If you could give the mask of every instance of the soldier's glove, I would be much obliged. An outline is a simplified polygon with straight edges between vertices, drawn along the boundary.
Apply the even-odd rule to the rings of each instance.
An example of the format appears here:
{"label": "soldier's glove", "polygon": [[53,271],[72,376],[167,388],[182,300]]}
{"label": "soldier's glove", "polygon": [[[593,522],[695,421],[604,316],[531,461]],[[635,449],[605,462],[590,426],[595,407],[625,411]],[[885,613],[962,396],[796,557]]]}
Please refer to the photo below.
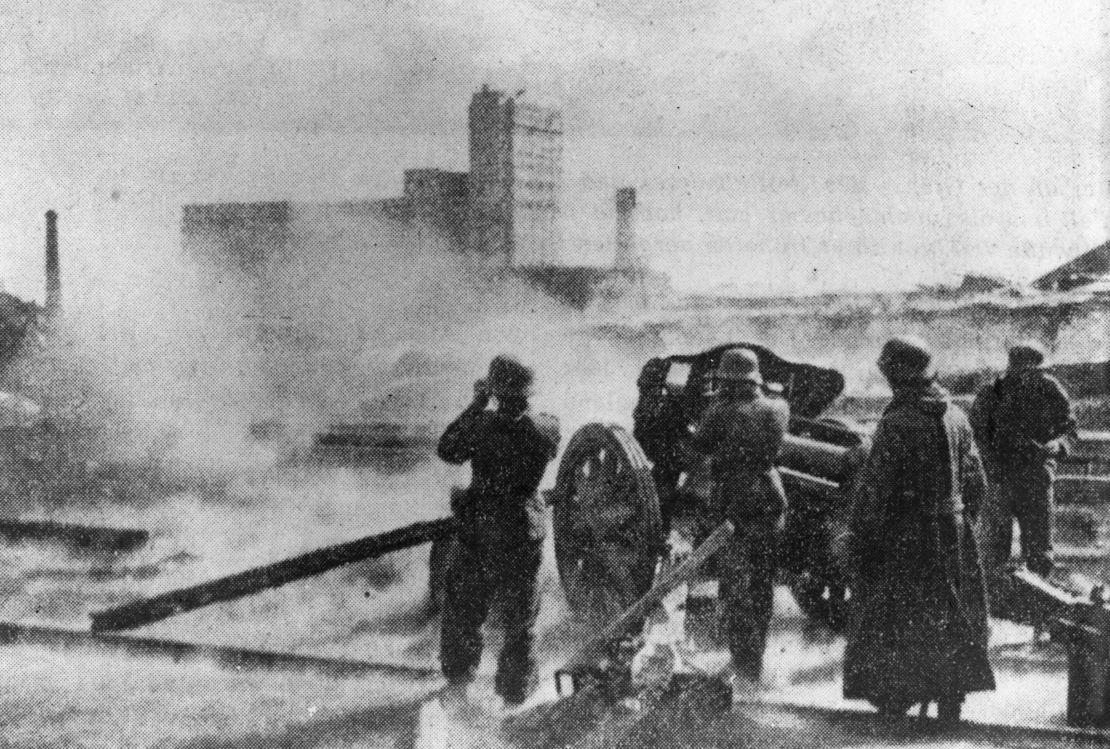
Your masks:
{"label": "soldier's glove", "polygon": [[474,396],[472,402],[471,407],[477,410],[484,410],[488,405],[492,395],[492,391],[488,382],[486,379],[479,379],[474,384]]}

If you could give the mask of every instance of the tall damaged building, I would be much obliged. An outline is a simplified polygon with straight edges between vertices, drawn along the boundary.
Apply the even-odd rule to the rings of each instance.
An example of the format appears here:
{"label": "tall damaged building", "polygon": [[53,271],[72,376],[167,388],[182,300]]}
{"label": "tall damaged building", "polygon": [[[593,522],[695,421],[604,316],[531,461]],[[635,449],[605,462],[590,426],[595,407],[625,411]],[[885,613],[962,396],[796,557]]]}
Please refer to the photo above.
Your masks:
{"label": "tall damaged building", "polygon": [[285,201],[186,205],[183,209],[182,230],[184,250],[219,271],[254,272],[271,262],[283,262],[295,242],[298,219],[312,220],[373,218],[386,226],[387,237],[401,245],[432,252],[464,253],[490,267],[547,266],[558,264],[560,253],[560,205],[563,124],[561,113],[483,86],[472,98],[469,111],[470,172],[460,172],[434,168],[406,169],[400,197],[322,203]]}
{"label": "tall damaged building", "polygon": [[560,199],[562,176],[563,122],[561,113],[484,87],[472,97],[469,110],[470,194],[467,213],[467,249],[473,254],[500,262],[507,266],[538,266],[557,265],[560,253]]}

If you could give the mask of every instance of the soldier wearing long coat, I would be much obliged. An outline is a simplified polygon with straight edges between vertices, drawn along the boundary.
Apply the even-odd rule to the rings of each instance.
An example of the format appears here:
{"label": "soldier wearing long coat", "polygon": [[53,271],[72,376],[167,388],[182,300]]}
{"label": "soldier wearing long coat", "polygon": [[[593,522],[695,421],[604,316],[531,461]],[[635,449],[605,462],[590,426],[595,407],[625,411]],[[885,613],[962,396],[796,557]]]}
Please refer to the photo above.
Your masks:
{"label": "soldier wearing long coat", "polygon": [[958,721],[964,694],[995,688],[987,648],[989,630],[983,574],[972,528],[985,494],[985,475],[965,413],[952,405],[946,392],[929,377],[931,356],[925,343],[913,338],[896,338],[885,345],[878,365],[892,385],[894,395],[879,424],[870,455],[855,489],[849,522],[848,546],[853,572],[853,598],[845,662],[844,696],[850,699],[867,699],[886,712],[904,713],[912,704],[938,702],[938,716],[945,722]]}

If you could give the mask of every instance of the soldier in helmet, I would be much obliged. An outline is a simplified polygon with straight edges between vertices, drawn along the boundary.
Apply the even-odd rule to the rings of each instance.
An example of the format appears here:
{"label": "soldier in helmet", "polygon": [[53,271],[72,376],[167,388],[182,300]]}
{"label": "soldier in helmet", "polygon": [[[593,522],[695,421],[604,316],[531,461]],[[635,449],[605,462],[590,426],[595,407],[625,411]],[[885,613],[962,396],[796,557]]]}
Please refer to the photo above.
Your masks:
{"label": "soldier in helmet", "polygon": [[875,433],[872,448],[853,493],[846,544],[852,569],[853,598],[845,660],[844,697],[869,700],[886,713],[904,713],[912,704],[937,702],[941,722],[958,722],[965,693],[995,688],[987,651],[988,625],[984,582],[972,529],[985,489],[985,478],[967,416],[950,402],[947,392],[934,382],[929,347],[917,337],[898,337],[885,343],[877,364],[894,392]]}
{"label": "soldier in helmet", "polygon": [[720,581],[726,633],[733,662],[739,674],[755,682],[759,680],[773,600],[773,584],[776,568],[776,533],[785,509],[786,495],[774,463],[790,421],[787,402],[764,395],[757,354],[747,349],[733,349],[723,353],[715,375],[719,389],[697,426],[692,439],[693,448],[710,456],[714,509],[733,522],[737,531],[721,559]]}
{"label": "soldier in helmet", "polygon": [[645,364],[638,378],[639,398],[633,413],[634,436],[652,463],[652,475],[660,496],[664,539],[669,531],[674,512],[678,482],[685,466],[683,457],[688,447],[690,435],[680,392],[666,382],[669,364],[665,359],[652,358]]}
{"label": "soldier in helmet", "polygon": [[[455,464],[470,462],[472,471],[471,487],[453,498],[453,511],[458,523],[456,552],[447,573],[446,594],[442,619],[441,668],[456,696],[463,695],[479,664],[483,647],[481,630],[496,591],[504,602],[504,643],[498,663],[495,689],[509,706],[523,702],[535,684],[533,631],[539,605],[537,580],[545,531],[543,505],[536,491],[549,462],[555,457],[560,440],[558,422],[553,416],[529,413],[529,400],[533,379],[532,371],[514,359],[499,355],[490,364],[488,378],[475,383],[473,402],[447,428],[439,441],[438,454],[444,461]],[[487,409],[492,397],[496,402],[496,410]]]}
{"label": "soldier in helmet", "polygon": [[1009,367],[1005,375],[981,390],[972,408],[980,447],[984,452],[991,476],[997,487],[984,515],[984,537],[987,555],[992,569],[1005,564],[1010,558],[1014,518],[1018,520],[1022,553],[1030,570],[1044,577],[1053,567],[1051,536],[1055,457],[1062,451],[1061,438],[1073,432],[1076,424],[1067,393],[1059,382],[1044,371],[1045,350],[1036,342],[1022,342],[1009,350]]}

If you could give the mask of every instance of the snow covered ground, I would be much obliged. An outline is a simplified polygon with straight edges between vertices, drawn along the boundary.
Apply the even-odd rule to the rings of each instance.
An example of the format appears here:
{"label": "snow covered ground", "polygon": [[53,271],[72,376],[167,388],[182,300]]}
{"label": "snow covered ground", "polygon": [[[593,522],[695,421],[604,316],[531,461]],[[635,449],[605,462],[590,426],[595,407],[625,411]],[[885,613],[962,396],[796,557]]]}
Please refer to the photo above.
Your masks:
{"label": "snow covered ground", "polygon": [[[16,645],[0,649],[0,703],[6,746],[247,746],[392,747],[411,743],[422,699],[439,684],[434,680],[370,675],[344,677],[280,669],[236,671],[201,657],[177,663],[162,656]],[[103,574],[106,562],[39,546],[7,547],[0,556],[1,616],[6,621],[47,622],[74,628],[86,626],[90,610],[199,581],[443,513],[447,487],[458,478],[450,468],[429,461],[407,474],[382,474],[370,469],[284,467],[243,480],[216,501],[183,494],[144,509],[116,510],[102,520],[153,530],[151,544],[115,563],[127,567],[153,565],[160,574],[117,577]],[[389,661],[436,667],[438,622],[425,614],[427,547],[360,564],[256,595],[174,617],[134,632],[141,636],[368,661]],[[969,699],[968,717],[988,722],[1062,725],[1066,699],[1064,664],[1059,650],[1028,650],[1029,630],[999,623],[994,630],[1000,690]],[[767,661],[768,699],[839,708],[841,639],[805,621],[785,589],[779,589]],[[554,698],[552,673],[582,634],[571,627],[549,557],[544,574],[545,596],[539,643],[543,675],[541,699]],[[721,652],[702,655],[705,666],[723,662]],[[478,700],[491,697],[487,678],[478,684]],[[486,654],[485,676],[491,675],[494,657]],[[497,632],[491,631],[490,650],[497,650]],[[95,579],[83,574],[93,568],[102,572]]]}

